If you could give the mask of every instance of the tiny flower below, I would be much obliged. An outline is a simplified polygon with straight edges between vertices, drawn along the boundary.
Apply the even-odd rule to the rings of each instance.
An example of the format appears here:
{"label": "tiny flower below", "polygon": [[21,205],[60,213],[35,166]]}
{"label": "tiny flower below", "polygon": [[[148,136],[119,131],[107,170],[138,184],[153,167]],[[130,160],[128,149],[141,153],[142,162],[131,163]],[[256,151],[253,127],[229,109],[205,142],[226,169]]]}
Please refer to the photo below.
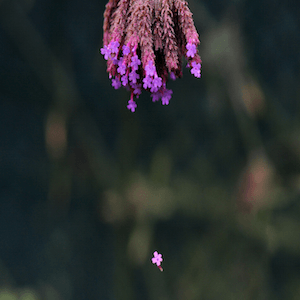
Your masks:
{"label": "tiny flower below", "polygon": [[160,266],[163,259],[162,258],[162,254],[160,254],[156,251],[153,253],[154,257],[152,259],[152,263],[158,265],[156,266]]}

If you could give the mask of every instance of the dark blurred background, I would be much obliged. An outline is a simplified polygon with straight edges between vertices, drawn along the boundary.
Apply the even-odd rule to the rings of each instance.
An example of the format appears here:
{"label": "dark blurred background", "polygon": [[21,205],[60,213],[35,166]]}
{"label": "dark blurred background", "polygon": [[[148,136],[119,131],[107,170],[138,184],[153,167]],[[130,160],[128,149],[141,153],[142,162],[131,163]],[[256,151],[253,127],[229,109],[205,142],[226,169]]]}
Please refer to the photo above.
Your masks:
{"label": "dark blurred background", "polygon": [[[190,0],[189,4],[201,41],[199,49],[203,62],[201,79],[197,79],[186,70],[182,79],[167,84],[175,92],[168,106],[152,102],[149,94],[144,92],[137,102],[137,111],[132,113],[125,108],[130,95],[125,89],[113,90],[106,71],[106,62],[101,55],[103,14],[106,1],[92,0],[0,0],[0,300],[75,300],[80,299],[169,300],[300,299],[300,76],[300,2],[293,0],[282,1],[266,0]],[[156,250],[164,255],[162,274],[151,262],[152,253]]]}

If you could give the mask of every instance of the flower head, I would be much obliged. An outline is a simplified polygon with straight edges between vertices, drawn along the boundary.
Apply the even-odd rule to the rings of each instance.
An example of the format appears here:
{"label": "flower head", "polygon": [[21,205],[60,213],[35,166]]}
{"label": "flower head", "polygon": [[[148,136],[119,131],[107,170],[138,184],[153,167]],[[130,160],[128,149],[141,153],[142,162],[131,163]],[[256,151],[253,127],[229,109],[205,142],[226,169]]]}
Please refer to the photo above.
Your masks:
{"label": "flower head", "polygon": [[152,100],[152,102],[154,102],[158,101],[161,97],[162,96],[160,91],[158,91],[151,94]]}
{"label": "flower head", "polygon": [[[118,88],[122,85],[131,92],[131,97],[138,97],[144,89],[150,91],[153,103],[160,99],[163,105],[167,105],[171,97],[172,91],[166,88],[166,84],[169,78],[173,80],[182,76],[182,58],[185,57],[192,74],[196,77],[200,78],[201,60],[197,48],[200,43],[198,34],[194,25],[191,12],[188,7],[186,0],[169,1],[165,0],[141,0],[137,1],[123,0],[109,0],[104,13],[103,38],[104,45],[101,49],[101,53],[107,61],[107,71],[113,82],[113,87]],[[135,111],[136,105],[132,98],[127,106],[131,111]]]}
{"label": "flower head", "polygon": [[104,55],[105,60],[108,60],[111,56],[111,49],[109,48],[105,45],[102,49],[101,47],[101,54]]}
{"label": "flower head", "polygon": [[112,85],[115,89],[119,89],[121,87],[121,83],[119,79],[117,77],[116,79],[112,79]]}
{"label": "flower head", "polygon": [[152,263],[158,265],[156,266],[160,266],[162,261],[163,261],[162,256],[162,254],[159,254],[156,250],[153,254],[154,257],[152,259]]}

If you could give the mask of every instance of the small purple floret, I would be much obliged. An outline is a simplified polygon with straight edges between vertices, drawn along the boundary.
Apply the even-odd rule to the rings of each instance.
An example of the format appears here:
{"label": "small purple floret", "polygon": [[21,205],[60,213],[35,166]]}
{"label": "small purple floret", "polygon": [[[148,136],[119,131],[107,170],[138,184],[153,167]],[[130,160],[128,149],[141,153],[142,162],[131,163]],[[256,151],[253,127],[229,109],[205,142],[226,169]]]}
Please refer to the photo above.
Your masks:
{"label": "small purple floret", "polygon": [[130,66],[131,64],[132,69],[134,70],[138,70],[139,67],[138,67],[141,63],[141,62],[138,57],[139,56],[135,55],[133,57],[132,55]]}
{"label": "small purple floret", "polygon": [[105,45],[102,49],[101,47],[101,54],[104,55],[105,60],[108,60],[111,56],[111,49]]}
{"label": "small purple floret", "polygon": [[126,72],[126,66],[122,64],[118,63],[119,67],[117,68],[117,72],[122,75],[124,75]]}
{"label": "small purple floret", "polygon": [[132,83],[136,83],[137,81],[137,79],[141,78],[139,77],[141,76],[134,71],[133,71],[129,73],[129,79]]}
{"label": "small purple floret", "polygon": [[137,97],[141,94],[142,90],[142,85],[141,83],[139,84],[133,84],[132,86],[134,89],[133,94],[137,95]]}
{"label": "small purple floret", "polygon": [[134,112],[137,106],[134,100],[130,99],[128,102],[127,108],[130,110],[132,111],[130,112]]}
{"label": "small purple floret", "polygon": [[122,85],[125,86],[128,84],[128,77],[129,76],[125,75],[121,77]]}
{"label": "small purple floret", "polygon": [[192,73],[195,77],[200,78],[201,76],[200,72],[201,66],[201,64],[200,63],[192,62],[191,64],[193,68],[191,70],[191,75]]}
{"label": "small purple floret", "polygon": [[154,65],[152,60],[150,60],[146,66],[146,68],[145,66],[146,76],[155,76],[153,75],[157,72],[156,71],[155,65]]}
{"label": "small purple floret", "polygon": [[150,76],[146,76],[143,80],[144,83],[143,86],[144,89],[151,88],[152,84],[152,78]]}
{"label": "small purple floret", "polygon": [[162,85],[162,78],[160,77],[155,77],[152,82],[151,92],[157,92],[158,90]]}
{"label": "small purple floret", "polygon": [[110,41],[109,48],[111,49],[111,53],[118,53],[119,47],[120,45],[118,41],[112,41],[111,43]]}
{"label": "small purple floret", "polygon": [[123,45],[122,49],[123,51],[123,55],[128,55],[130,52],[130,48],[128,47],[129,46]]}
{"label": "small purple floret", "polygon": [[117,78],[113,79],[112,80],[112,85],[115,89],[119,89],[121,87],[121,83],[119,79]]}
{"label": "small purple floret", "polygon": [[118,65],[119,61],[115,56],[112,60],[112,61],[114,65]]}
{"label": "small purple floret", "polygon": [[126,67],[124,63],[123,65],[123,57],[121,57],[118,62],[118,66],[120,67],[117,68],[117,72],[122,75],[124,75],[126,71]]}
{"label": "small purple floret", "polygon": [[169,103],[170,98],[171,100],[171,96],[173,92],[171,89],[167,90],[169,89],[165,89],[163,92],[163,94],[161,98],[162,102],[162,105],[168,105]]}
{"label": "small purple floret", "polygon": [[171,71],[170,76],[170,77],[172,80],[176,80],[176,76],[173,71],[172,73]]}
{"label": "small purple floret", "polygon": [[156,250],[153,254],[154,257],[151,259],[153,264],[157,264],[155,265],[160,266],[162,261],[163,261],[162,254],[159,254]]}
{"label": "small purple floret", "polygon": [[152,100],[152,102],[155,102],[159,100],[160,99],[162,95],[160,91],[156,91],[158,92],[155,92],[151,94]]}
{"label": "small purple floret", "polygon": [[188,50],[186,54],[188,56],[186,57],[191,57],[193,58],[197,51],[196,46],[196,45],[189,42],[188,44],[187,42],[186,49]]}

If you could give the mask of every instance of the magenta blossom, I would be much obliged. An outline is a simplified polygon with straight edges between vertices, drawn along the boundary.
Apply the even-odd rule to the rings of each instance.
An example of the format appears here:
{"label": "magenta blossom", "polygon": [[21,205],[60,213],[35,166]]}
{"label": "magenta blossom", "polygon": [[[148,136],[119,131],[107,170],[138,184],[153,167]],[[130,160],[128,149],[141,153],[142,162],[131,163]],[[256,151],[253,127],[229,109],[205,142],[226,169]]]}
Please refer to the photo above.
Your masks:
{"label": "magenta blossom", "polygon": [[156,266],[160,266],[162,261],[163,261],[162,256],[162,254],[160,254],[156,251],[153,253],[154,257],[152,259],[152,263],[158,265]]}
{"label": "magenta blossom", "polygon": [[160,101],[164,105],[168,105],[173,91],[166,88],[166,84],[169,78],[173,80],[182,77],[182,61],[184,57],[192,74],[199,79],[201,75],[201,59],[198,53],[199,37],[190,11],[186,0],[169,1],[165,0],[146,0],[140,1],[118,0],[109,0],[104,13],[103,38],[103,47],[100,51],[107,61],[107,71],[112,82],[113,87],[117,89],[122,85],[131,93],[130,101],[126,107],[134,113],[136,106],[133,97],[137,98],[143,90],[150,91],[153,102]]}

